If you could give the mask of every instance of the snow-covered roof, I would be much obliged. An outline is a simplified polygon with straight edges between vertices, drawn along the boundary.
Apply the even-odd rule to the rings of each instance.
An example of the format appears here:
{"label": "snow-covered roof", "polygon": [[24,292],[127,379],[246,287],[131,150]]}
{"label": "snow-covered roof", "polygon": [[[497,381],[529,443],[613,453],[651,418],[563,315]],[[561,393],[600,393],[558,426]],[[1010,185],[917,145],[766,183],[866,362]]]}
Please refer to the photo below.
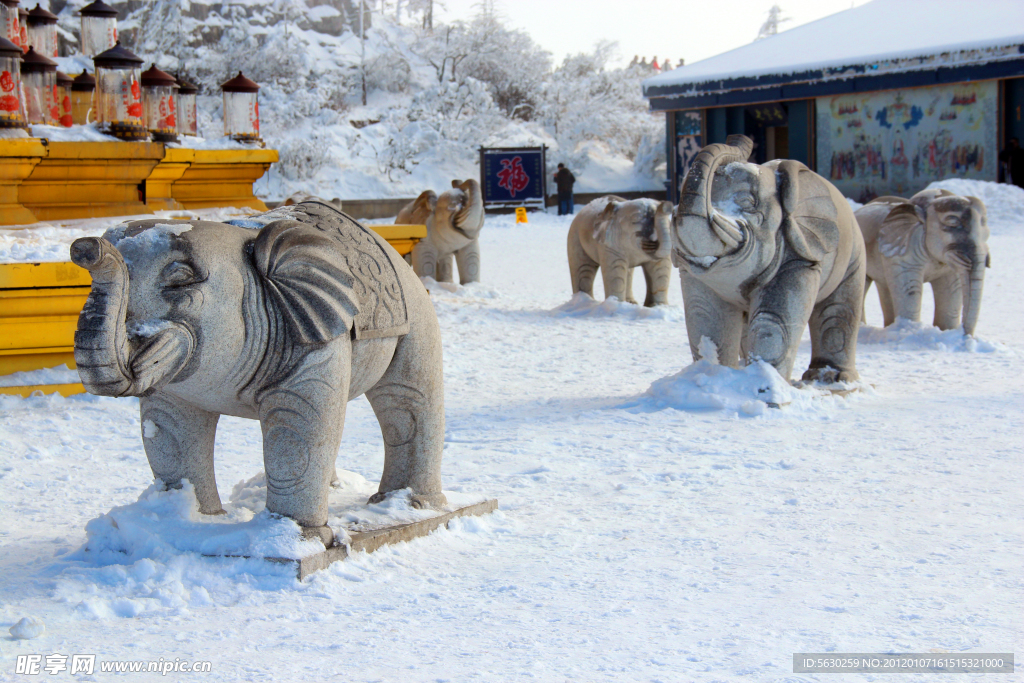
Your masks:
{"label": "snow-covered roof", "polygon": [[827,76],[843,77],[844,67],[871,67],[885,61],[885,71],[907,71],[950,65],[961,66],[1022,57],[1020,46],[1024,45],[1024,0],[875,0],[692,64],[646,79],[643,84],[645,96],[674,95],[729,88],[728,80],[796,76],[795,80],[805,80],[809,72],[827,72]]}

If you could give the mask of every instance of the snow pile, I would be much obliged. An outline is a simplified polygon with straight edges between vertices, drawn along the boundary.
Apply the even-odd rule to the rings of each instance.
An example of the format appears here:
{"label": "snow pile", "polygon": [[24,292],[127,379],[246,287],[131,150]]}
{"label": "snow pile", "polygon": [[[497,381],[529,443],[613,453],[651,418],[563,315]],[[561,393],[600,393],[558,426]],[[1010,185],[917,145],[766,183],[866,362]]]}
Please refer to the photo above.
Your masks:
{"label": "snow pile", "polygon": [[569,301],[553,309],[549,314],[554,317],[589,318],[604,318],[613,317],[631,320],[662,320],[674,322],[682,322],[685,318],[683,310],[676,306],[663,305],[651,307],[621,301],[615,296],[609,297],[602,301],[597,301],[592,297],[584,292],[576,292]]}
{"label": "snow pile", "polygon": [[1024,226],[1024,189],[1011,184],[959,178],[950,178],[930,183],[926,189],[943,189],[958,195],[978,197],[985,205],[988,225],[992,235],[1013,234],[1022,234]]}
{"label": "snow pile", "polygon": [[873,327],[865,325],[860,328],[858,335],[858,344],[888,344],[902,350],[931,350],[947,352],[983,353],[1004,352],[1008,349],[1002,343],[985,341],[965,334],[962,328],[943,331],[926,323],[899,318],[894,323],[884,328]]}
{"label": "snow pile", "polygon": [[30,127],[32,137],[45,138],[52,142],[119,142],[118,138],[100,132],[95,122],[90,124],[76,125],[69,127],[34,124]]}
{"label": "snow pile", "polygon": [[270,514],[264,510],[255,511],[243,504],[227,504],[223,515],[201,515],[192,485],[186,481],[181,489],[165,491],[161,485],[152,485],[141,494],[135,503],[113,508],[110,512],[89,522],[86,527],[87,541],[79,552],[79,558],[98,564],[133,563],[145,558],[164,561],[183,553],[224,556],[300,558],[324,550],[320,541],[302,540],[298,526],[293,520]]}
{"label": "snow pile", "polygon": [[700,349],[702,357],[674,375],[657,380],[638,400],[623,406],[632,409],[649,409],[660,410],[666,408],[687,411],[735,411],[748,416],[760,416],[766,414],[768,408],[778,408],[794,404],[805,408],[813,406],[815,400],[831,396],[831,392],[811,386],[800,389],[792,386],[768,363],[757,360],[742,368],[730,368],[719,364],[714,343],[704,337]]}
{"label": "snow pile", "polygon": [[80,379],[77,370],[69,369],[66,363],[55,367],[29,371],[22,371],[0,376],[0,387],[11,387],[64,384],[72,384],[79,383]]}
{"label": "snow pile", "polygon": [[34,617],[29,616],[21,619],[13,626],[8,630],[14,639],[25,640],[37,638],[43,634],[45,630],[45,626],[42,621]]}

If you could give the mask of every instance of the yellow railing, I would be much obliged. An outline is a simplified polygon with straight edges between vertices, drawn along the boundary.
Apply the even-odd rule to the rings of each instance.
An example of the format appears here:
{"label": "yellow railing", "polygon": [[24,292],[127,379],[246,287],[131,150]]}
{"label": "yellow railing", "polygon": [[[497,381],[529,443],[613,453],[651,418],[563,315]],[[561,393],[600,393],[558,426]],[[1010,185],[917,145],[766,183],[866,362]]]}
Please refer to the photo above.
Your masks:
{"label": "yellow railing", "polygon": [[[73,342],[79,314],[90,290],[91,280],[88,272],[69,262],[60,263],[0,264],[0,375],[65,365],[74,369]],[[417,242],[426,236],[426,225],[383,225],[369,227],[383,237],[402,255],[409,253]],[[60,385],[0,387],[0,394],[18,394],[26,396],[36,389],[46,393],[57,391],[64,396],[85,391],[80,383]]]}

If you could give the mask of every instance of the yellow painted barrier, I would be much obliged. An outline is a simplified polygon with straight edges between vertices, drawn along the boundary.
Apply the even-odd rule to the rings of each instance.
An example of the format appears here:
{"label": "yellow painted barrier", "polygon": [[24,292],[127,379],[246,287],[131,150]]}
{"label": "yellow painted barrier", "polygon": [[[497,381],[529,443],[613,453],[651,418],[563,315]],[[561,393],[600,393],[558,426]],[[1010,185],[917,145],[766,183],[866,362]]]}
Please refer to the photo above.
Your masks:
{"label": "yellow painted barrier", "polygon": [[278,151],[271,149],[198,150],[166,146],[162,143],[128,142],[49,142],[43,138],[0,139],[0,225],[23,225],[45,221],[145,214],[160,210],[193,209],[231,206],[267,210],[265,204],[254,196],[252,186],[278,159]]}
{"label": "yellow painted barrier", "polygon": [[[66,363],[70,369],[75,367],[73,346],[78,317],[90,290],[91,280],[89,272],[69,262],[52,263],[28,263],[0,264],[0,375],[53,367]],[[409,253],[418,241],[426,237],[426,225],[381,225],[369,227],[383,237],[402,255]],[[36,389],[47,393],[58,392],[65,396],[83,391],[81,384],[64,385],[0,387],[0,394],[18,394],[26,396]]]}

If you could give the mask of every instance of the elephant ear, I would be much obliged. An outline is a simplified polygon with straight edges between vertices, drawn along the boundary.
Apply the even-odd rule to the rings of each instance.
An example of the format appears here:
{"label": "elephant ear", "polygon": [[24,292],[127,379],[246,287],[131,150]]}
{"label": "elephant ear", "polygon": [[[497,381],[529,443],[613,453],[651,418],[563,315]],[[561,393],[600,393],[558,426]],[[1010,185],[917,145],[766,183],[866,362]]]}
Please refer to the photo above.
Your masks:
{"label": "elephant ear", "polygon": [[883,221],[879,229],[878,238],[878,247],[881,254],[887,257],[901,256],[906,253],[916,232],[923,229],[925,222],[925,210],[909,202],[895,205]]}
{"label": "elephant ear", "polygon": [[338,265],[344,263],[333,240],[322,232],[301,222],[290,220],[279,220],[269,224],[261,230],[253,245],[254,266],[260,275],[270,304],[281,314],[297,342],[303,344],[322,344],[349,332],[359,311],[352,275]]}
{"label": "elephant ear", "polygon": [[797,255],[810,262],[819,263],[830,253],[838,248],[839,240],[838,211],[826,181],[799,162],[785,159],[778,166],[777,175],[778,189],[783,215],[781,229],[786,242]]}
{"label": "elephant ear", "polygon": [[619,205],[617,201],[609,200],[603,210],[599,213],[594,222],[594,235],[595,241],[600,242],[613,239],[613,232],[610,228],[613,221],[615,213]]}

